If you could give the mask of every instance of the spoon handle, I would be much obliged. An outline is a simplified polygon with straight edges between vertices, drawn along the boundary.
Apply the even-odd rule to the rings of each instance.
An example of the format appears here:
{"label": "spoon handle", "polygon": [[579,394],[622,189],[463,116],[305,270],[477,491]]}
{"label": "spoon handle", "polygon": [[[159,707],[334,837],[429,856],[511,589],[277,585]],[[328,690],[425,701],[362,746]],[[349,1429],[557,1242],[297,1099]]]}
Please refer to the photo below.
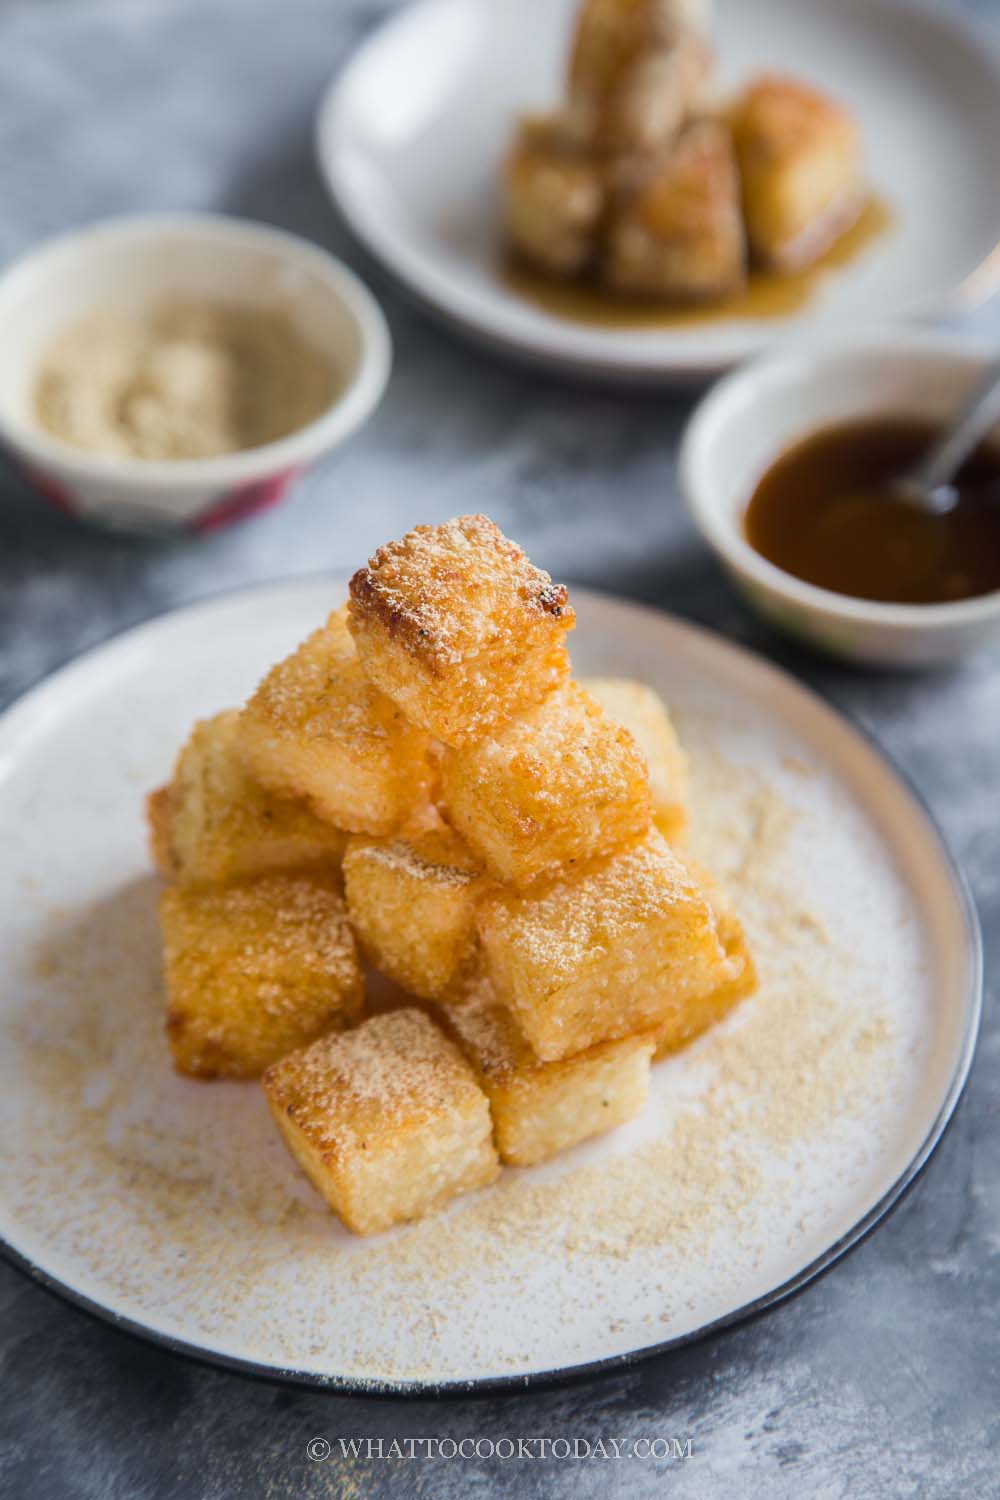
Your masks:
{"label": "spoon handle", "polygon": [[953,424],[912,470],[909,478],[930,494],[949,483],[963,464],[1000,418],[1000,360],[987,367],[975,384]]}

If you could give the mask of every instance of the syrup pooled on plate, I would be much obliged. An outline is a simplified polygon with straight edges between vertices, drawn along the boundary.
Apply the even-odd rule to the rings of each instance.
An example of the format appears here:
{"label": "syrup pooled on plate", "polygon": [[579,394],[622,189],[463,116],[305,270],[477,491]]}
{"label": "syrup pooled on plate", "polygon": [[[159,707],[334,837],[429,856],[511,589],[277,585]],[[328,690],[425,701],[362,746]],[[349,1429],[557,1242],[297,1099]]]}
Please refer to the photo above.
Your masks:
{"label": "syrup pooled on plate", "polygon": [[592,326],[636,330],[690,326],[735,320],[776,320],[794,315],[809,305],[830,272],[848,266],[892,226],[892,213],[885,201],[873,194],[868,198],[856,223],[813,263],[800,271],[786,274],[761,268],[751,270],[745,287],[737,293],[719,299],[684,303],[616,295],[601,288],[595,280],[580,278],[562,280],[530,264],[515,254],[509,255],[502,267],[502,280],[509,290],[555,317]]}
{"label": "syrup pooled on plate", "polygon": [[1000,446],[987,442],[974,453],[955,477],[957,504],[946,516],[929,515],[894,498],[889,485],[924,455],[940,431],[932,422],[904,417],[887,417],[824,428],[792,446],[764,473],[749,503],[744,520],[745,537],[758,553],[785,571],[811,584],[840,594],[884,602],[912,604],[948,603],[1000,590]]}

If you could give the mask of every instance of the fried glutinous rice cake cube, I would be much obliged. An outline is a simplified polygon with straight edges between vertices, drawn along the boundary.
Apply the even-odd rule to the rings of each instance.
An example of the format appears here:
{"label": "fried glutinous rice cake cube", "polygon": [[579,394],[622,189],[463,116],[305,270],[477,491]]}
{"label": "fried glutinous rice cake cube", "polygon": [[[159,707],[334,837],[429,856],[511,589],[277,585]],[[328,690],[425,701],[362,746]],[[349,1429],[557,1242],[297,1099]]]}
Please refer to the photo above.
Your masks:
{"label": "fried glutinous rice cake cube", "polygon": [[847,109],[794,79],[767,75],[750,86],[731,112],[731,123],[742,184],[744,213],[753,254],[758,261],[786,272],[800,269],[815,260],[856,221],[863,204],[860,132],[856,121]]}
{"label": "fried glutinous rice cake cube", "polygon": [[570,54],[568,92],[575,128],[602,151],[652,151],[669,140],[702,97],[713,57],[707,38],[707,6],[697,0],[585,0],[579,8]]}
{"label": "fried glutinous rice cake cube", "polygon": [[350,581],[350,627],[367,674],[417,724],[451,746],[485,734],[517,712],[536,703],[569,674],[565,637],[576,621],[565,588],[530,563],[524,553],[485,516],[471,514],[437,526],[418,526],[401,540],[382,547]]}
{"label": "fried glutinous rice cake cube", "polygon": [[652,1030],[672,1013],[676,1004],[700,998],[734,977],[739,966],[725,954],[708,897],[655,829],[641,844],[582,875],[556,883],[536,895],[520,896],[495,889],[480,904],[478,919],[487,970],[503,1003],[507,1004],[535,1053],[546,1062],[567,1057],[599,1042]]}
{"label": "fried glutinous rice cake cube", "polygon": [[678,998],[673,1008],[664,1018],[652,1034],[656,1045],[655,1060],[680,1050],[722,1019],[742,1001],[755,993],[758,987],[758,975],[743,927],[725,891],[706,871],[688,859],[688,868],[700,882],[715,912],[720,941],[733,968],[731,975],[705,994],[685,1000]]}
{"label": "fried glutinous rice cake cube", "polygon": [[628,1037],[598,1044],[561,1061],[541,1062],[522,1035],[510,1011],[498,1002],[488,977],[478,975],[469,985],[463,1000],[448,1007],[442,1020],[458,1042],[490,1100],[496,1142],[503,1161],[513,1165],[534,1165],[623,1123],[640,1113],[647,1098],[650,1061],[655,1043],[647,1036]]}
{"label": "fried glutinous rice cake cube", "polygon": [[611,718],[579,684],[570,682],[484,739],[444,753],[441,776],[442,806],[448,819],[495,878],[523,890],[544,877],[554,876],[580,862],[608,855],[638,839],[650,828],[651,802],[645,758],[631,735]]}
{"label": "fried glutinous rice cake cube", "polygon": [[434,1212],[457,1195],[490,1183],[499,1171],[488,1101],[457,1046],[423,1012],[410,1009],[373,1016],[353,1031],[328,1036],[280,1061],[264,1075],[263,1085],[273,1116],[289,1150],[319,1192],[350,1229],[359,1234],[372,1234]]}
{"label": "fried glutinous rice cake cube", "polygon": [[165,805],[157,807],[156,818],[170,854],[172,873],[189,882],[222,882],[277,870],[319,865],[338,868],[349,836],[314,814],[305,801],[275,796],[250,777],[238,752],[239,714],[233,709],[197,723],[180,754],[170,786],[165,791]]}
{"label": "fried glutinous rice cake cube", "polygon": [[250,775],[279,795],[306,797],[318,815],[345,830],[378,834],[392,832],[426,799],[431,778],[428,737],[405,718],[399,707],[368,681],[347,627],[345,611],[336,612],[289,657],[271,669],[239,717],[239,748]]}
{"label": "fried glutinous rice cake cube", "polygon": [[352,839],[344,860],[344,877],[349,916],[367,959],[378,969],[416,997],[430,1000],[447,998],[470,967],[477,948],[475,906],[483,886],[482,869],[455,833],[444,826],[408,838]]}
{"label": "fried glutinous rice cake cube", "polygon": [[272,1062],[328,1030],[354,1023],[363,1011],[364,987],[356,946],[334,876],[306,873],[266,875],[224,886],[170,886],[163,894],[160,909],[167,1002],[167,1033],[177,1071],[196,1077],[255,1078]]}
{"label": "fried glutinous rice cake cube", "polygon": [[629,731],[647,759],[654,823],[669,843],[684,839],[688,821],[689,762],[664,703],[652,689],[642,682],[626,679],[584,679],[582,684],[613,720]]}
{"label": "fried glutinous rice cake cube", "polygon": [[609,287],[623,294],[688,301],[729,295],[743,286],[746,268],[746,248],[740,198],[740,186],[730,134],[721,123],[706,120],[693,123],[661,157],[642,169],[620,194],[609,221],[602,261],[602,274]]}
{"label": "fried glutinous rice cake cube", "polygon": [[557,276],[571,277],[580,274],[596,256],[597,232],[604,204],[604,175],[599,164],[588,156],[563,130],[558,117],[546,116],[523,120],[505,161],[502,180],[505,227],[510,245],[519,255]]}

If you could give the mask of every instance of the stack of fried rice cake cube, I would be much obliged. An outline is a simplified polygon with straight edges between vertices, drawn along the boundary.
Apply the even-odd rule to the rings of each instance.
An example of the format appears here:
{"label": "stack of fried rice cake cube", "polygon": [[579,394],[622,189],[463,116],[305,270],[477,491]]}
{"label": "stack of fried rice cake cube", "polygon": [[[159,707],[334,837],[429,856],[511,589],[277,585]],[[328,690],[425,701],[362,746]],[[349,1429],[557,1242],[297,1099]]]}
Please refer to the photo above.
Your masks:
{"label": "stack of fried rice cake cube", "polygon": [[[154,859],[169,882],[161,905],[170,1043],[178,1071],[200,1077],[260,1078],[281,1137],[315,1186],[350,1229],[365,1235],[420,1217],[496,1177],[500,1164],[533,1165],[635,1116],[645,1104],[651,1059],[688,1043],[753,989],[756,977],[740,924],[713,883],[678,854],[686,819],[686,759],[659,698],[640,684],[604,678],[588,686],[571,680],[566,638],[575,621],[567,596],[484,516],[465,516],[385,545],[351,581],[349,603],[268,674],[244,709],[197,724],[168,785],[149,797],[148,815]],[[362,958],[394,987],[390,1003],[367,996]]]}

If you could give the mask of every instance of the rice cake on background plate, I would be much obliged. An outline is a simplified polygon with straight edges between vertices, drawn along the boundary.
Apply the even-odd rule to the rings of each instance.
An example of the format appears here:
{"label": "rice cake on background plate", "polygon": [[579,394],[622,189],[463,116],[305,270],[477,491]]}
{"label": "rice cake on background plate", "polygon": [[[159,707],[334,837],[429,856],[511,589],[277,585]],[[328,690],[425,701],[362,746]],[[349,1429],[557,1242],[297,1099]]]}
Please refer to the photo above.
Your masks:
{"label": "rice cake on background plate", "polygon": [[[661,317],[571,306],[505,269],[500,174],[517,117],[552,112],[564,95],[568,53],[581,0],[420,0],[388,15],[333,78],[317,119],[317,155],[328,189],[346,223],[365,248],[430,310],[486,348],[577,376],[636,383],[697,383],[768,347],[839,336],[845,326],[936,315],[985,300],[1000,279],[1000,208],[995,143],[1000,136],[1000,61],[995,48],[955,8],[900,6],[897,0],[716,0],[712,29],[719,96],[729,98],[760,74],[787,73],[846,105],[860,125],[866,182],[889,225],[843,264],[835,257],[799,298],[767,308],[751,298],[704,316],[668,308]],[[583,195],[582,215],[564,217],[569,249],[559,243],[557,258],[581,254],[574,238],[599,209],[597,184],[562,170],[555,191],[561,203]],[[719,203],[703,215],[716,256],[724,265],[733,234]],[[518,176],[519,206],[532,218],[529,231],[537,245],[538,231],[538,185]],[[386,127],[386,102],[410,86],[417,65],[421,84]],[[701,265],[706,249],[699,243],[689,261]]]}
{"label": "rice cake on background plate", "polygon": [[649,1104],[641,1117],[540,1167],[504,1170],[495,1185],[459,1198],[438,1218],[359,1241],[338,1223],[283,1148],[258,1084],[200,1084],[174,1075],[163,1039],[155,878],[149,874],[141,795],[164,780],[192,721],[246,698],[270,663],[287,653],[345,596],[344,577],[236,593],[153,621],[84,656],[28,694],[0,720],[0,820],[9,836],[0,878],[0,941],[7,959],[0,985],[0,1231],[9,1255],[39,1279],[119,1325],[191,1354],[277,1377],[359,1390],[421,1391],[524,1384],[634,1359],[760,1309],[806,1283],[874,1225],[918,1172],[954,1110],[972,1059],[980,1006],[979,930],[962,882],[920,803],[865,737],[788,676],[735,646],[657,612],[578,590],[571,650],[576,673],[644,681],[662,697],[691,761],[690,852],[732,896],[760,974],[760,991],[689,1048],[653,1065]]}

